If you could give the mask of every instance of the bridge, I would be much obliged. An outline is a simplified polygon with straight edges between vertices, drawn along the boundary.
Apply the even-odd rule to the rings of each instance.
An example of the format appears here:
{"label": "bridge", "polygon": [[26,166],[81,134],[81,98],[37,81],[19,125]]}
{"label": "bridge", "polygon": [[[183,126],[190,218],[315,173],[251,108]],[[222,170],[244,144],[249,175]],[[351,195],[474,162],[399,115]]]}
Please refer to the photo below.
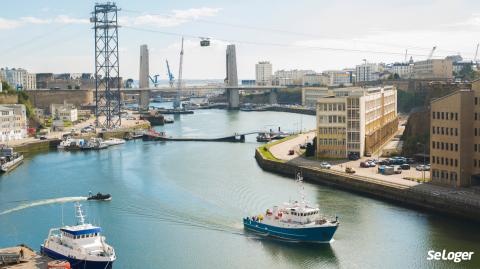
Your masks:
{"label": "bridge", "polygon": [[[246,92],[251,91],[269,92],[269,104],[277,104],[277,100],[278,90],[288,88],[285,86],[259,86],[255,85],[251,86],[243,86],[245,85],[238,86],[216,85],[196,85],[194,86],[186,86],[182,87],[181,93],[188,93],[189,94],[207,91],[216,92],[224,91],[226,93],[228,101],[228,108],[233,110],[238,109],[240,104],[238,96],[240,91]],[[167,86],[161,86],[163,87],[143,88],[121,88],[122,100],[126,100],[128,95],[138,95],[138,104],[140,108],[147,109],[149,105],[151,95],[157,93],[176,93],[178,89]]]}

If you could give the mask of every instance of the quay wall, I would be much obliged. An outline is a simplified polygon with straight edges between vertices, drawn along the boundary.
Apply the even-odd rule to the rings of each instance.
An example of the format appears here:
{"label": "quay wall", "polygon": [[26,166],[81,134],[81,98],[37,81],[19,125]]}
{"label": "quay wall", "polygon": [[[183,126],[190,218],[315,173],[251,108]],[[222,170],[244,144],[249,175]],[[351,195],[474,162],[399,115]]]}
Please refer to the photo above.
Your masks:
{"label": "quay wall", "polygon": [[295,108],[286,107],[274,106],[269,106],[271,107],[266,107],[266,110],[269,111],[286,112],[302,114],[309,115],[316,115],[316,111],[313,109]]}
{"label": "quay wall", "polygon": [[417,209],[427,210],[480,222],[480,204],[467,203],[460,199],[456,200],[428,192],[415,187],[408,187],[401,185],[363,177],[334,171],[303,166],[299,166],[286,162],[275,161],[264,158],[258,149],[255,151],[255,157],[259,165],[263,170],[279,174],[293,178],[296,172],[301,170],[304,178],[307,181],[335,187],[349,191],[397,203]]}
{"label": "quay wall", "polygon": [[52,148],[56,148],[62,140],[58,139],[50,139],[48,140],[40,140],[27,143],[14,146],[13,147],[14,151],[15,151],[23,153],[28,153],[36,151],[41,151],[48,150]]}

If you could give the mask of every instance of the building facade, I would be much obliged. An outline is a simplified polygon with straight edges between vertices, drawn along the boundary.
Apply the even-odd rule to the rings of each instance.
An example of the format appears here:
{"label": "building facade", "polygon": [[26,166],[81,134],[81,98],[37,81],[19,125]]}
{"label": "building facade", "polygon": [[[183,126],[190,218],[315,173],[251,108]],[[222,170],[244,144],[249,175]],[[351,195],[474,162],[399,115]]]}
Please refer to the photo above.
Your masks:
{"label": "building facade", "polygon": [[428,79],[447,80],[453,78],[453,68],[452,61],[444,59],[431,59],[427,60],[414,62],[413,73],[414,78],[419,79]]}
{"label": "building facade", "polygon": [[322,97],[328,96],[332,94],[332,90],[330,90],[326,87],[303,87],[302,90],[302,105],[311,108],[315,108],[319,98],[324,98]]}
{"label": "building facade", "polygon": [[329,83],[329,77],[326,75],[317,73],[315,74],[307,74],[303,76],[303,86],[312,86],[316,87],[323,86],[327,86]]}
{"label": "building facade", "polygon": [[51,104],[50,107],[50,112],[53,118],[57,120],[61,120],[65,121],[76,122],[78,119],[78,111],[76,107],[72,104],[69,104],[66,103],[62,104]]}
{"label": "building facade", "polygon": [[27,72],[27,70],[20,68],[11,68],[13,69],[5,68],[0,68],[0,80],[6,81],[12,88],[19,89],[29,90],[36,89],[36,75]]}
{"label": "building facade", "polygon": [[413,73],[413,64],[409,63],[394,63],[389,71],[393,74],[397,74],[400,78],[411,78],[411,77]]}
{"label": "building facade", "polygon": [[356,78],[356,82],[362,82],[375,81],[379,79],[379,66],[375,63],[366,63],[361,65],[357,65],[355,69]]}
{"label": "building facade", "polygon": [[431,122],[430,137],[430,149],[431,175],[432,183],[453,187],[464,187],[474,185],[480,185],[480,81],[477,80],[472,83],[472,89],[467,89],[461,90],[431,101],[431,107],[430,118]]}
{"label": "building facade", "polygon": [[384,87],[364,88],[355,87],[334,89],[332,94],[318,99],[317,106],[317,156],[320,158],[345,158],[352,154],[362,156],[367,153],[372,154],[377,151],[395,134],[398,129],[397,104],[397,92],[395,88],[391,86]]}
{"label": "building facade", "polygon": [[334,86],[332,87],[339,86],[351,86],[352,84],[352,75],[350,72],[342,70],[327,70],[329,71],[324,71],[324,75],[328,76],[328,86]]}
{"label": "building facade", "polygon": [[139,78],[139,88],[149,88],[149,51],[147,45],[141,45],[140,48],[140,57]]}
{"label": "building facade", "polygon": [[316,74],[316,72],[312,70],[300,70],[294,69],[296,70],[279,70],[275,71],[273,80],[277,81],[277,84],[281,86],[296,85],[303,85],[303,79],[305,75],[312,74]]}
{"label": "building facade", "polygon": [[5,142],[22,139],[27,137],[27,126],[26,109],[24,105],[20,104],[7,104],[3,105],[0,105],[0,141]]}
{"label": "building facade", "polygon": [[255,75],[257,85],[263,86],[267,86],[272,84],[272,65],[270,62],[266,61],[261,61],[255,65],[255,71],[256,77]]}

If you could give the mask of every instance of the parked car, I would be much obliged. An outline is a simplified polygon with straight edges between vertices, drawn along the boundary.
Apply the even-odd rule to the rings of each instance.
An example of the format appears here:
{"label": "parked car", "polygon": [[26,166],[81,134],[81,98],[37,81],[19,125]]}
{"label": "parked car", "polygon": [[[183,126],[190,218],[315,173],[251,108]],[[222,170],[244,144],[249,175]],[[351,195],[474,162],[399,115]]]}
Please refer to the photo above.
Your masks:
{"label": "parked car", "polygon": [[321,164],[320,162],[320,168],[325,169],[330,169],[331,167],[331,165],[330,164],[326,162],[322,162]]}
{"label": "parked car", "polygon": [[299,147],[301,149],[306,149],[307,146],[306,143],[304,144],[300,144]]}
{"label": "parked car", "polygon": [[416,170],[419,171],[428,171],[430,170],[430,166],[428,165],[418,165],[417,167],[416,165]]}
{"label": "parked car", "polygon": [[368,163],[366,162],[360,162],[360,167],[362,168],[366,168],[370,167]]}
{"label": "parked car", "polygon": [[356,172],[353,168],[349,167],[346,167],[345,172],[350,174],[354,174]]}
{"label": "parked car", "polygon": [[389,165],[390,163],[388,159],[385,159],[380,161],[377,163],[380,165]]}
{"label": "parked car", "polygon": [[356,160],[360,159],[360,157],[358,153],[354,152],[350,152],[348,155],[348,159],[351,160]]}
{"label": "parked car", "polygon": [[401,174],[402,172],[402,168],[401,167],[397,167],[394,172],[396,174]]}
{"label": "parked car", "polygon": [[415,161],[413,158],[407,158],[407,162],[408,164],[412,164],[416,162]]}
{"label": "parked car", "polygon": [[288,151],[288,155],[294,155],[294,150],[292,149]]}
{"label": "parked car", "polygon": [[372,155],[372,153],[370,152],[366,152],[365,155],[367,157],[371,157]]}
{"label": "parked car", "polygon": [[46,140],[49,139],[45,136],[40,136],[39,139],[42,140]]}
{"label": "parked car", "polygon": [[404,164],[400,165],[400,168],[403,170],[410,170],[410,168],[411,168],[409,164]]}
{"label": "parked car", "polygon": [[371,167],[375,167],[376,166],[376,162],[374,161],[367,161],[368,166]]}

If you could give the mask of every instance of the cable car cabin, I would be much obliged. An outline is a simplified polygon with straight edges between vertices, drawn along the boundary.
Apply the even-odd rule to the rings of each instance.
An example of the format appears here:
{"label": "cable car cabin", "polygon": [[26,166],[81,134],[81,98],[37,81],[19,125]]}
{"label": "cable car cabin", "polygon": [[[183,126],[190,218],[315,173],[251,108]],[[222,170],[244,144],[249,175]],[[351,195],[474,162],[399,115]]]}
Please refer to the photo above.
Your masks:
{"label": "cable car cabin", "polygon": [[210,45],[210,40],[201,40],[200,43],[201,47],[211,46]]}

